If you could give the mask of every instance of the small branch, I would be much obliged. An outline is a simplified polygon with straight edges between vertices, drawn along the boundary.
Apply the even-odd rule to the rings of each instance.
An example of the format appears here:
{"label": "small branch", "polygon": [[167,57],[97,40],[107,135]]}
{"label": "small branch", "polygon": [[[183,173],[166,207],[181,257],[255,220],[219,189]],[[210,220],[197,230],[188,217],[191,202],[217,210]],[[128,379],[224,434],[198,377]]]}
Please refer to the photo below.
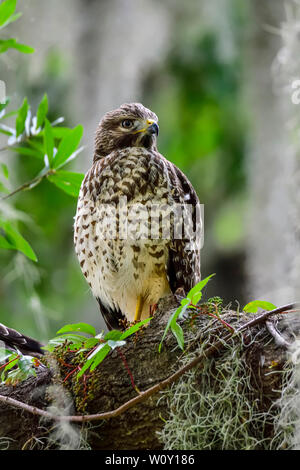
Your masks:
{"label": "small branch", "polygon": [[31,185],[36,183],[37,184],[44,178],[42,177],[37,177],[39,178],[34,178],[34,179],[20,186],[10,193],[2,197],[1,196],[1,200],[5,200],[11,197],[21,191],[24,190],[28,189]]}
{"label": "small branch", "polygon": [[289,311],[295,308],[299,308],[300,304],[300,303],[293,303],[280,307],[270,311],[267,311],[261,314],[248,322],[237,329],[237,333],[247,328],[249,328],[263,322],[267,320],[270,316],[288,311]]}
{"label": "small branch", "polygon": [[15,361],[17,361],[20,357],[20,355],[18,355],[13,359],[0,366],[0,371],[3,367],[4,368],[8,365]]}
{"label": "small branch", "polygon": [[279,346],[287,348],[291,346],[291,345],[281,334],[277,329],[275,325],[272,320],[267,320],[266,323],[266,327],[274,339],[276,344]]}
{"label": "small branch", "polygon": [[0,198],[0,200],[5,200],[11,197],[21,191],[29,189],[30,187],[38,185],[44,178],[53,173],[54,170],[49,170],[43,174],[36,177],[30,181],[23,184],[10,193]]}
{"label": "small branch", "polygon": [[65,421],[77,423],[82,423],[103,420],[117,417],[129,409],[142,402],[156,393],[164,389],[177,380],[185,373],[196,366],[206,359],[213,356],[222,350],[225,344],[229,339],[234,337],[239,333],[258,324],[265,322],[270,316],[288,311],[300,305],[293,303],[265,312],[246,323],[239,328],[233,333],[229,333],[223,338],[218,340],[204,351],[203,354],[196,357],[191,361],[166,379],[151,387],[137,396],[130,400],[114,410],[98,414],[65,416],[54,415],[47,411],[27,404],[6,396],[0,395],[0,402],[6,403],[36,415],[55,421]]}

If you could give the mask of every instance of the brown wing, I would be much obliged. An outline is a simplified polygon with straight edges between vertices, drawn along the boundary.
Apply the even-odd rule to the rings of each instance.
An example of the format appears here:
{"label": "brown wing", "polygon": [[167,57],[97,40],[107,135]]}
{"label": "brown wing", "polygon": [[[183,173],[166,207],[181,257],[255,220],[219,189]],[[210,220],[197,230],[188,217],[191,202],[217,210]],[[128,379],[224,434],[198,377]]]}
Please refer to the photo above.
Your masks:
{"label": "brown wing", "polygon": [[103,303],[99,297],[96,297],[99,306],[100,312],[101,313],[106,325],[109,330],[116,329],[124,329],[124,322],[126,318],[122,313],[118,307],[112,306],[108,307]]}
{"label": "brown wing", "polygon": [[0,323],[0,341],[3,341],[5,346],[8,346],[9,348],[21,350],[20,351],[25,354],[33,354],[37,353],[40,354],[44,354],[44,352],[41,348],[42,344],[34,339],[22,334],[15,330],[7,327]]}
{"label": "brown wing", "polygon": [[183,223],[184,229],[183,238],[179,239],[173,238],[169,252],[169,261],[167,271],[170,287],[173,293],[179,288],[183,288],[186,294],[201,279],[200,268],[200,257],[201,239],[200,235],[201,227],[200,202],[196,193],[193,187],[185,175],[174,165],[169,162],[169,169],[174,190],[173,200],[182,207],[182,215],[187,209],[186,218]]}

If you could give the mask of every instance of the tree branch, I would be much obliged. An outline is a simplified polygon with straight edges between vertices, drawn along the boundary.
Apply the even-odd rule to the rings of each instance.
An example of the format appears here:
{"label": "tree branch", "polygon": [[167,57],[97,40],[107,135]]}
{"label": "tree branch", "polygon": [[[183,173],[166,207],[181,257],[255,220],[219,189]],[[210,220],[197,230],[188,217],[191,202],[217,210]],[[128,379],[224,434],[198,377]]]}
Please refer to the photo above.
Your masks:
{"label": "tree branch", "polygon": [[271,335],[272,335],[275,341],[275,343],[279,346],[287,348],[291,346],[291,345],[281,334],[277,329],[273,321],[271,320],[267,320],[266,323],[266,327]]}
{"label": "tree branch", "polygon": [[114,410],[102,413],[86,415],[54,415],[49,412],[39,408],[31,406],[27,404],[6,396],[0,395],[0,401],[22,409],[36,415],[56,421],[66,421],[76,423],[82,423],[109,419],[114,418],[122,414],[127,410],[144,401],[156,393],[162,390],[180,378],[185,373],[196,366],[206,359],[213,356],[222,350],[227,341],[236,336],[243,331],[259,324],[263,323],[270,317],[276,314],[284,313],[296,308],[300,307],[299,303],[293,303],[265,312],[257,316],[253,319],[241,326],[234,332],[230,332],[223,338],[216,341],[210,346],[200,355],[194,358],[194,359],[171,375],[166,379],[151,387],[147,390],[139,393],[139,395],[129,400]]}

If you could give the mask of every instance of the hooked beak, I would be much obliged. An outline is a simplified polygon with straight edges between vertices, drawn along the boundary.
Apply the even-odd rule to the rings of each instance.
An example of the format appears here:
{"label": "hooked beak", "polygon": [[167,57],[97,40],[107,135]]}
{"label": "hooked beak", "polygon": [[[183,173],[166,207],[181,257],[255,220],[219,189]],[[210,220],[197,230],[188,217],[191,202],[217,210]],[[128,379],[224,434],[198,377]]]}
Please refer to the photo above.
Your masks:
{"label": "hooked beak", "polygon": [[159,132],[159,127],[157,123],[153,120],[149,119],[147,119],[146,123],[146,127],[145,127],[134,132],[134,134],[140,133],[144,133],[152,135],[155,134],[157,137]]}
{"label": "hooked beak", "polygon": [[154,134],[157,136],[158,136],[159,132],[159,128],[158,124],[154,121],[148,120],[147,122],[148,126],[147,129],[147,133]]}

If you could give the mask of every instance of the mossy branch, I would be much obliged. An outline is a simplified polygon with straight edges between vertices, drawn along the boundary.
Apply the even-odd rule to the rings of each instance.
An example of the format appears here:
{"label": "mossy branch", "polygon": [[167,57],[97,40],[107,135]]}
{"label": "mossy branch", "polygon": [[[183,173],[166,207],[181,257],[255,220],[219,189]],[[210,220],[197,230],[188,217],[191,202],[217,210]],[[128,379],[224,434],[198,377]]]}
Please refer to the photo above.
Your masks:
{"label": "mossy branch", "polygon": [[[202,361],[213,356],[222,351],[229,339],[230,339],[244,331],[264,322],[272,316],[276,314],[286,313],[299,307],[300,304],[292,303],[280,307],[270,311],[267,311],[257,316],[240,327],[232,333],[229,333],[223,338],[214,342],[211,346],[207,347],[201,354],[197,356],[190,362],[179,369],[165,380],[161,381],[144,392],[140,392],[137,396],[127,401],[122,405],[115,409],[107,412],[88,415],[54,415],[49,412],[39,408],[31,406],[7,396],[0,395],[0,401],[15,407],[20,408],[32,414],[41,416],[48,419],[56,421],[67,421],[75,423],[83,423],[114,418],[122,414],[129,409],[144,401],[153,395],[167,387],[180,378],[184,374],[196,366],[200,365]],[[274,330],[272,329],[273,335]]]}

